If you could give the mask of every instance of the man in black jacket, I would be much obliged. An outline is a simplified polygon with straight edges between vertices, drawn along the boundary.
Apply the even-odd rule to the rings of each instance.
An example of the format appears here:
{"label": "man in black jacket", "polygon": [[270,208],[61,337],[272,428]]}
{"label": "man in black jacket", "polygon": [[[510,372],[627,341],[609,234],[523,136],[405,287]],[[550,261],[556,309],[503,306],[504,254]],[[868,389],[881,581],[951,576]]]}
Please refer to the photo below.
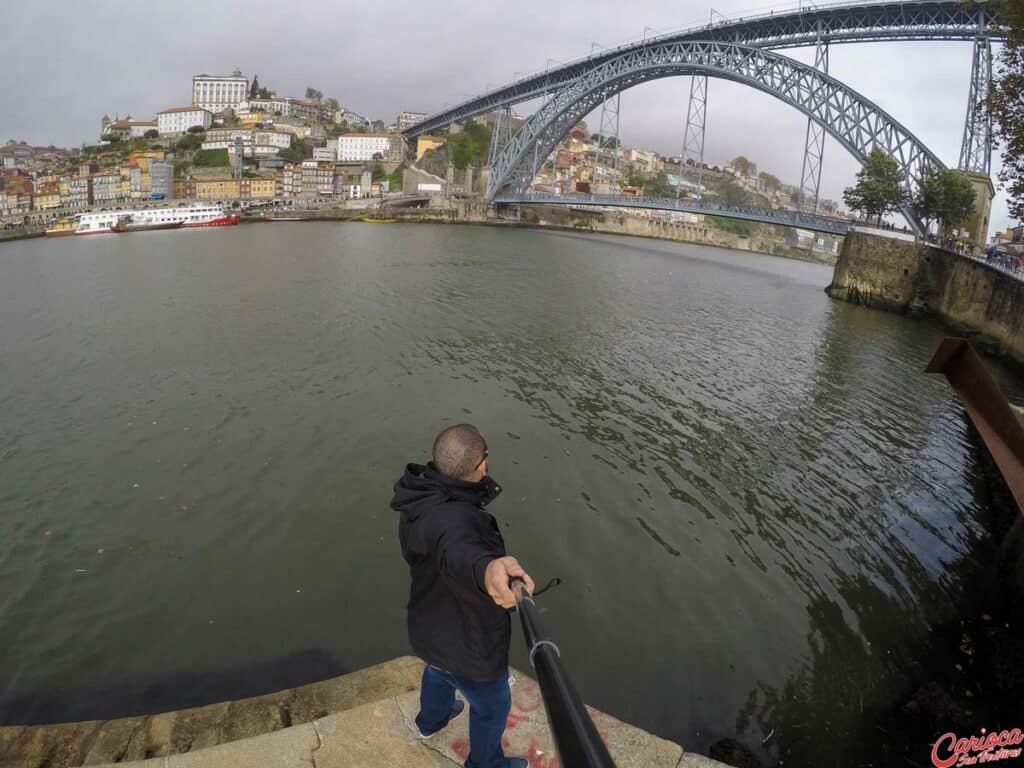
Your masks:
{"label": "man in black jacket", "polygon": [[443,430],[434,441],[431,462],[426,466],[410,464],[395,486],[391,507],[400,513],[399,536],[403,554],[411,570],[411,585],[407,613],[409,640],[414,650],[427,664],[422,677],[420,711],[415,722],[421,738],[430,738],[464,710],[464,704],[454,698],[457,689],[470,704],[470,753],[464,768],[527,768],[527,759],[504,757],[501,741],[511,704],[508,675],[508,655],[511,629],[508,611],[516,602],[508,583],[515,576],[523,579],[532,594],[534,583],[515,558],[507,556],[497,521],[484,509],[502,490],[488,475],[488,451],[483,436],[472,425],[460,424]]}

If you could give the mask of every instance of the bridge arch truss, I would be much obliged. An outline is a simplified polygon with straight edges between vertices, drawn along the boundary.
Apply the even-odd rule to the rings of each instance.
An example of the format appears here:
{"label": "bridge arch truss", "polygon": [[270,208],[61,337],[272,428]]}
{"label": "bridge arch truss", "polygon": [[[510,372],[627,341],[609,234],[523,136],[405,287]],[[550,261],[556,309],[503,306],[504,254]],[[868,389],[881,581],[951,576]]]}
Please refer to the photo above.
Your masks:
{"label": "bridge arch truss", "polygon": [[411,137],[446,129],[453,123],[503,107],[542,97],[564,87],[601,63],[655,45],[702,41],[737,44],[767,49],[779,49],[829,44],[887,41],[1002,39],[1006,33],[999,25],[990,3],[982,1],[968,4],[958,0],[910,0],[903,2],[884,0],[880,2],[853,2],[772,13],[708,24],[598,52],[560,66],[522,77],[511,83],[445,109],[406,129],[405,135]]}
{"label": "bridge arch truss", "polygon": [[[940,169],[946,166],[906,128],[870,100],[834,78],[814,68],[765,49],[723,41],[703,40],[669,40],[631,49],[615,57],[603,59],[551,93],[547,101],[523,125],[494,155],[486,195],[491,201],[500,193],[519,195],[526,193],[540,165],[572,127],[609,97],[641,83],[670,76],[703,75],[738,82],[774,96],[813,119],[861,162],[876,147],[896,159],[908,190],[929,169]],[[914,229],[923,231],[923,224],[907,206],[902,212]]]}

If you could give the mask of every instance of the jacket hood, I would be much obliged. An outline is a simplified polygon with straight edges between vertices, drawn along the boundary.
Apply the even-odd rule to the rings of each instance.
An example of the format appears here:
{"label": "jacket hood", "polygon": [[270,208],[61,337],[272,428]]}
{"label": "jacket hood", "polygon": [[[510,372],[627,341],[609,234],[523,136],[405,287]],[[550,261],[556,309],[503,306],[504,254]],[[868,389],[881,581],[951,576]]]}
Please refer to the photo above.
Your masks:
{"label": "jacket hood", "polygon": [[445,501],[460,501],[484,508],[499,495],[502,489],[492,478],[486,476],[479,482],[466,482],[449,477],[439,472],[429,462],[427,466],[411,463],[406,466],[405,474],[394,484],[394,495],[390,504],[392,509],[406,513],[410,521],[415,520],[421,512]]}

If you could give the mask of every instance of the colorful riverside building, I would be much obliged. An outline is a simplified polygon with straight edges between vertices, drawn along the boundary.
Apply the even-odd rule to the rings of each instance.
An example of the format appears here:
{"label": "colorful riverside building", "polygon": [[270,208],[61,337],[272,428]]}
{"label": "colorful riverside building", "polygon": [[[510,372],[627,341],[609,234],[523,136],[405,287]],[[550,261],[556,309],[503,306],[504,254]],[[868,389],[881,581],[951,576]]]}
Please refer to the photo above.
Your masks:
{"label": "colorful riverside building", "polygon": [[61,207],[62,202],[60,188],[60,183],[57,181],[36,182],[32,203],[33,210],[49,210]]}
{"label": "colorful riverside building", "polygon": [[93,202],[99,206],[115,205],[130,199],[130,175],[126,170],[123,174],[121,168],[112,168],[92,174],[92,192]]}
{"label": "colorful riverside building", "polygon": [[275,197],[277,181],[271,177],[255,177],[235,179],[186,179],[183,185],[183,196],[188,199],[205,200],[266,199]]}

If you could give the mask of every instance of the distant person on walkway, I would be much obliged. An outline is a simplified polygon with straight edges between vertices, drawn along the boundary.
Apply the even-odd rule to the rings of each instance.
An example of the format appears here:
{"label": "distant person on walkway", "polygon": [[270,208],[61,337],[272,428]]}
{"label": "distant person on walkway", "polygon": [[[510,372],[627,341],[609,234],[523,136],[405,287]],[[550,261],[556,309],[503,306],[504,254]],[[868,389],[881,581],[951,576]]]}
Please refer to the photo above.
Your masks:
{"label": "distant person on walkway", "polygon": [[535,584],[515,558],[507,556],[498,524],[485,507],[499,495],[501,488],[488,474],[488,449],[482,434],[470,424],[461,424],[444,429],[433,442],[432,459],[427,465],[408,464],[404,474],[395,484],[391,508],[400,512],[399,535],[402,552],[411,572],[410,597],[407,606],[407,622],[410,645],[425,662],[416,726],[422,739],[431,737],[464,711],[464,704],[454,698],[457,689],[470,705],[470,752],[464,768],[528,768],[527,759],[505,757],[501,743],[511,704],[508,671],[508,658],[511,630],[508,609],[515,606],[515,597],[509,586],[511,577],[523,578],[531,594]]}

